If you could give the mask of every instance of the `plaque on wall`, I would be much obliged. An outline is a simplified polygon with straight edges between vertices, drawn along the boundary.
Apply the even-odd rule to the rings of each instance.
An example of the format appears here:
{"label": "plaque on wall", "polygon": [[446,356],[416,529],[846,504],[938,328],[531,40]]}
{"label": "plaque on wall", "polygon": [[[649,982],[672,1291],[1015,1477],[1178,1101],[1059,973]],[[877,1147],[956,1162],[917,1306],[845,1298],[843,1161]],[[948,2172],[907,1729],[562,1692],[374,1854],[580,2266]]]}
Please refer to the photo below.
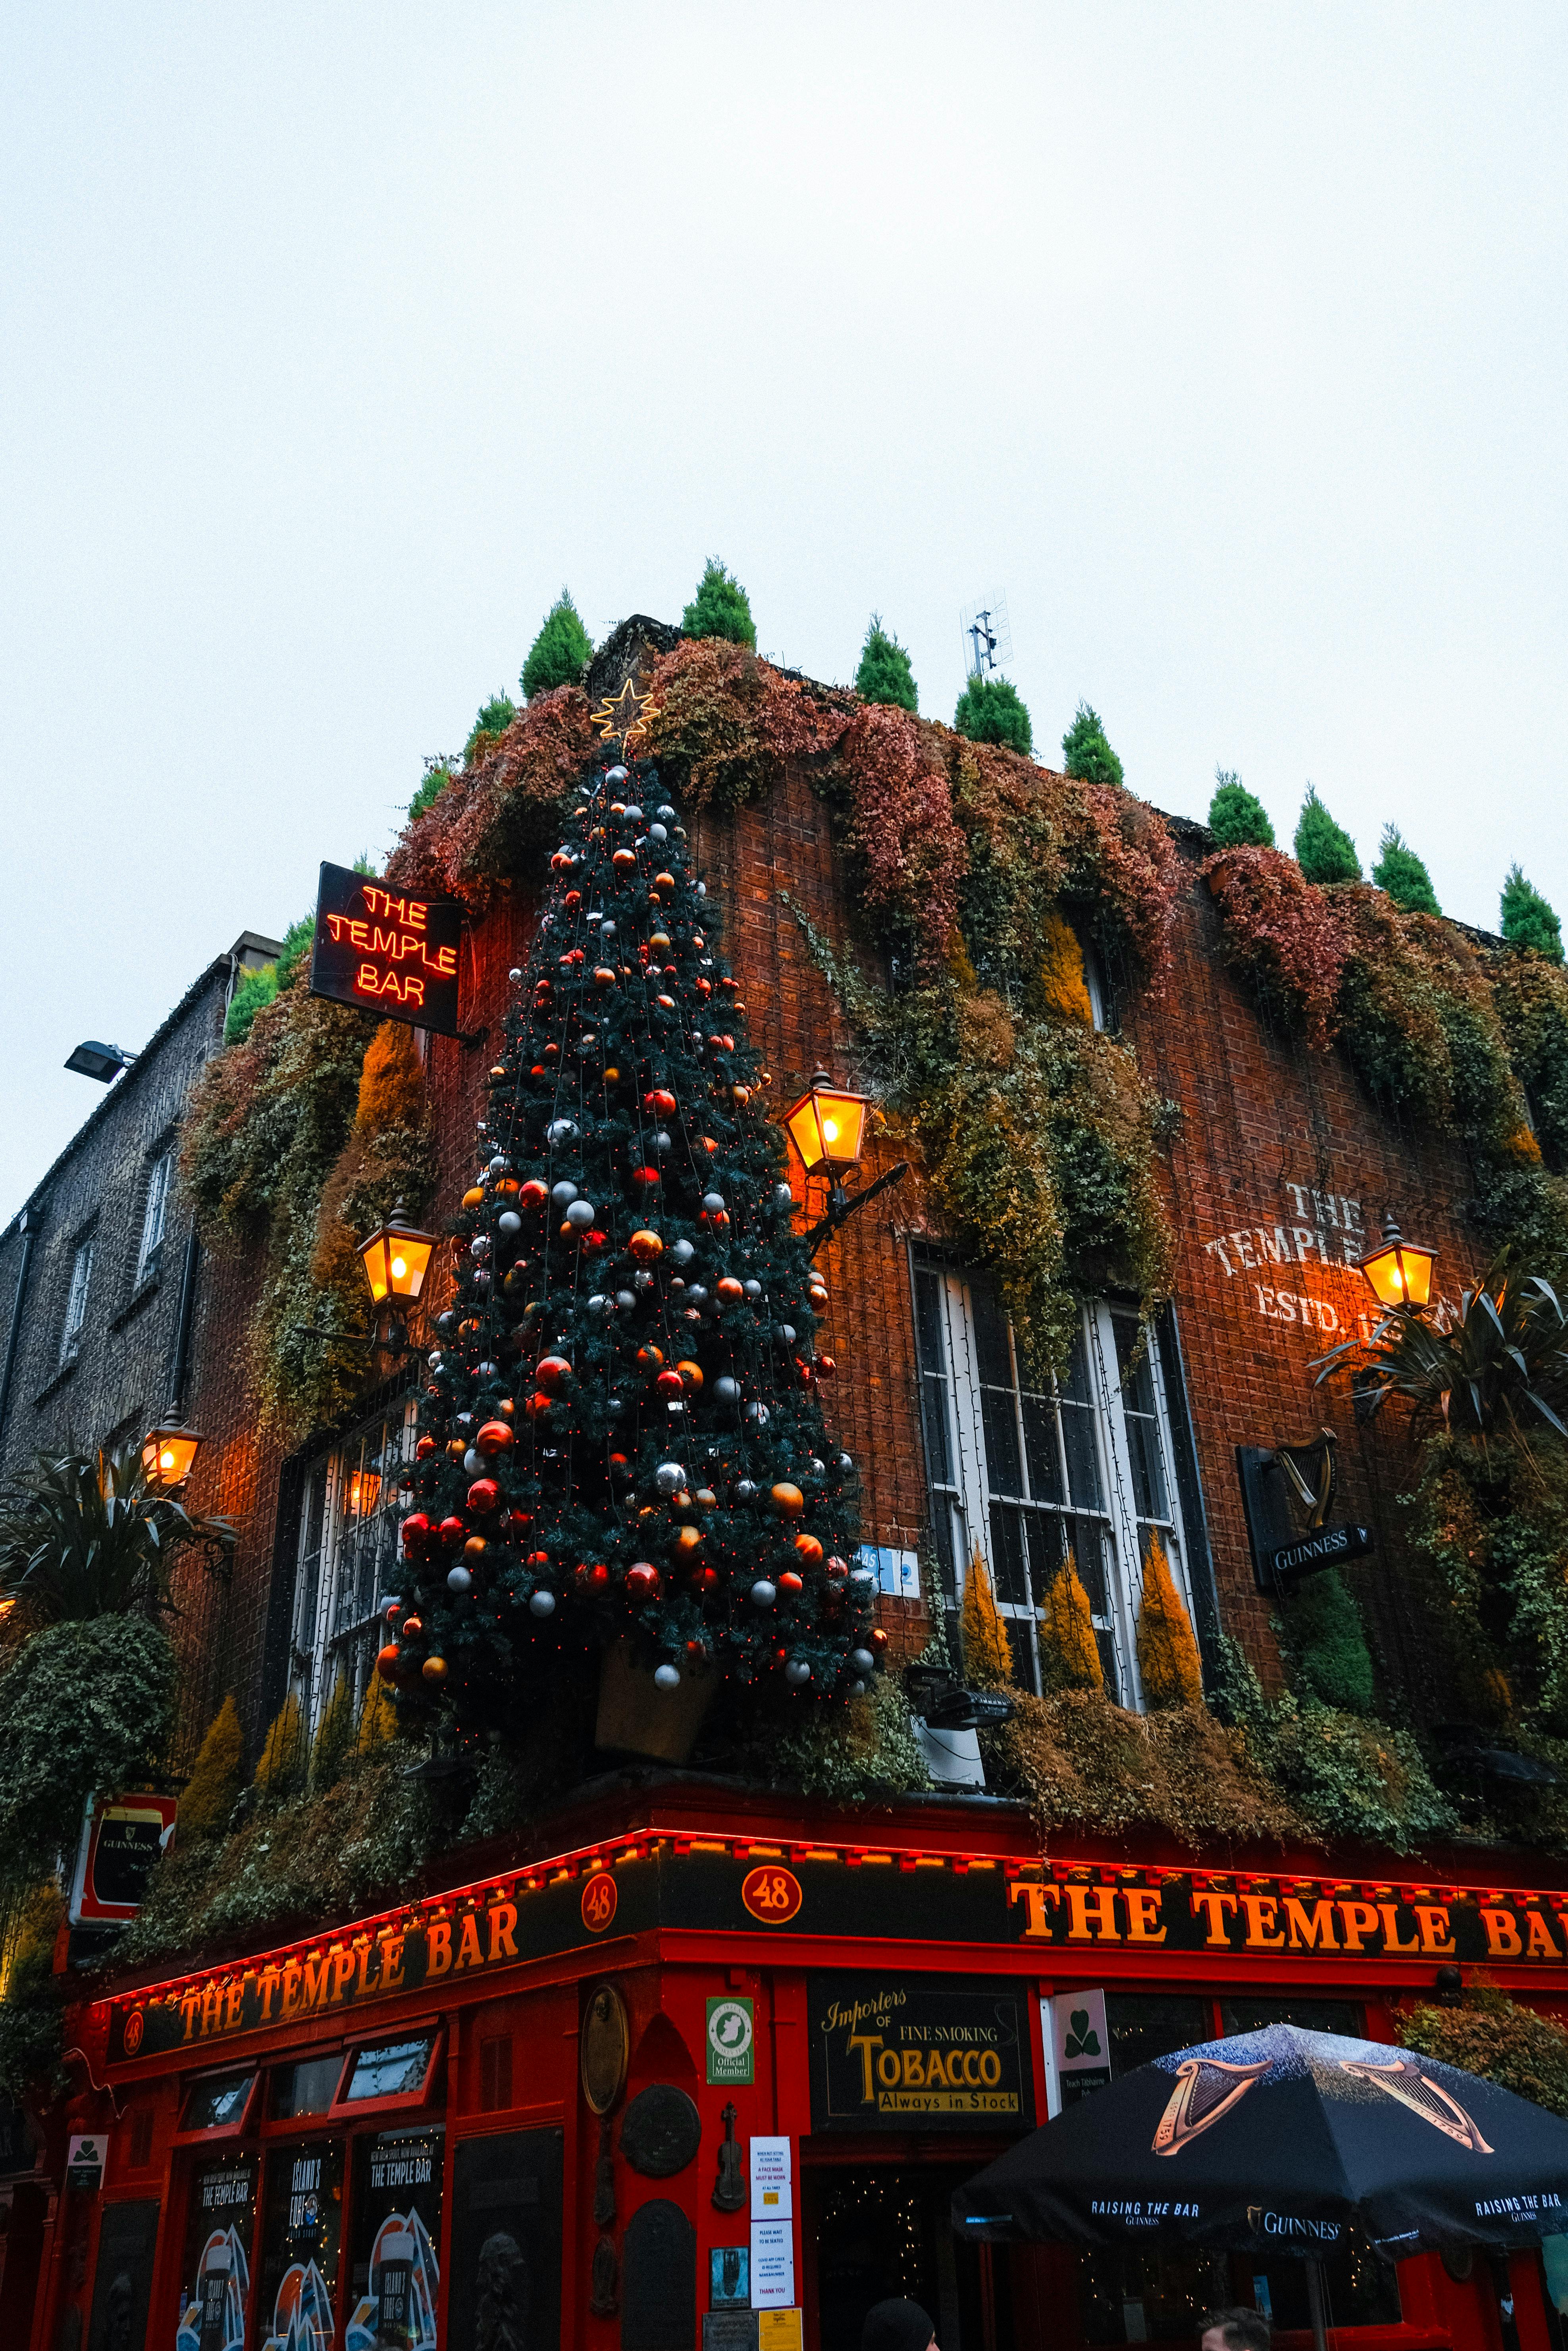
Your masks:
{"label": "plaque on wall", "polygon": [[584,2097],[593,2114],[603,2116],[612,2108],[623,2087],[628,2062],[629,2036],[626,2011],[618,1991],[612,1986],[601,1982],[590,1995],[582,2023],[580,2049],[580,2071]]}
{"label": "plaque on wall", "polygon": [[667,2178],[680,2171],[696,2157],[701,2142],[701,2121],[695,2104],[685,2092],[670,2084],[656,2084],[639,2093],[627,2107],[621,2127],[621,2149],[626,2162],[645,2177]]}
{"label": "plaque on wall", "polygon": [[672,2201],[660,2199],[642,2205],[628,2222],[622,2248],[621,2351],[696,2351],[695,2232],[682,2208]]}
{"label": "plaque on wall", "polygon": [[758,2351],[758,2314],[749,2311],[722,2309],[704,2314],[702,2351]]}

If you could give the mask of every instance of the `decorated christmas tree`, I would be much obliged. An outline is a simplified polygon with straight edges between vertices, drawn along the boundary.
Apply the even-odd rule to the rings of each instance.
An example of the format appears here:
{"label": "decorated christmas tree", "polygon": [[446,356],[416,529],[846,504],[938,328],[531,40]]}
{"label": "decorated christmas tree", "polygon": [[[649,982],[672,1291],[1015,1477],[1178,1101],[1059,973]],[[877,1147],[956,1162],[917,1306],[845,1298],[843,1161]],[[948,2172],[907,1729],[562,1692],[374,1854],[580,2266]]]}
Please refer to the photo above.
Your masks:
{"label": "decorated christmas tree", "polygon": [[[836,1368],[816,1343],[828,1293],[793,1226],[779,1132],[763,1109],[768,1078],[747,1038],[737,983],[718,956],[716,912],[688,868],[685,833],[650,765],[592,765],[568,822],[527,969],[513,971],[505,1036],[453,1240],[456,1294],[439,1320],[421,1415],[402,1596],[380,1664],[405,1703],[441,1702],[464,1728],[523,1728],[534,1701],[563,1673],[612,1650],[670,1694],[695,1674],[757,1686],[793,1718],[814,1700],[844,1702],[865,1687],[886,1637],[872,1629],[873,1576],[855,1562],[854,1467],[827,1436],[819,1386]],[[630,686],[619,716],[626,737],[641,731]]]}

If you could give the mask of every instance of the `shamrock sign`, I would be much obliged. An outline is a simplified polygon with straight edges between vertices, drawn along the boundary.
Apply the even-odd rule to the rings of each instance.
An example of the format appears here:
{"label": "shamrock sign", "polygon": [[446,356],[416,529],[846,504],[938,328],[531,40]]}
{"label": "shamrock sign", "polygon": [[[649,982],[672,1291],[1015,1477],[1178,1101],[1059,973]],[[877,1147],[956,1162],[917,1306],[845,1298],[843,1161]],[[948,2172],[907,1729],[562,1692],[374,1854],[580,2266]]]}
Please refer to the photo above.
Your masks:
{"label": "shamrock sign", "polygon": [[1064,2043],[1064,2056],[1070,2060],[1089,2057],[1099,2057],[1102,2053],[1102,2046],[1098,2036],[1092,2029],[1089,2010],[1081,2008],[1070,2011],[1068,2032]]}

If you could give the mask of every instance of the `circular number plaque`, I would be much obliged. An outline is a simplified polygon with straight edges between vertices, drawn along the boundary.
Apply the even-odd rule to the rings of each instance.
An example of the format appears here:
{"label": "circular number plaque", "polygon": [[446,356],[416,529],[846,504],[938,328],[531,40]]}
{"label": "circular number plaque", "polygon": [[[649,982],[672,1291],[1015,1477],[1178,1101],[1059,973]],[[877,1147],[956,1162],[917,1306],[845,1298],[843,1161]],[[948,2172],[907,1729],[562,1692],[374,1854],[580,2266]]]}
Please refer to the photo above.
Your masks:
{"label": "circular number plaque", "polygon": [[584,1885],[580,1901],[580,1914],[584,1925],[591,1933],[602,1933],[610,1925],[615,1916],[618,1901],[618,1888],[612,1876],[607,1873],[598,1873],[589,1877]]}
{"label": "circular number plaque", "polygon": [[745,1879],[741,1889],[743,1904],[753,1916],[767,1924],[780,1924],[793,1918],[801,1907],[803,1897],[800,1883],[789,1871],[771,1863],[753,1869]]}

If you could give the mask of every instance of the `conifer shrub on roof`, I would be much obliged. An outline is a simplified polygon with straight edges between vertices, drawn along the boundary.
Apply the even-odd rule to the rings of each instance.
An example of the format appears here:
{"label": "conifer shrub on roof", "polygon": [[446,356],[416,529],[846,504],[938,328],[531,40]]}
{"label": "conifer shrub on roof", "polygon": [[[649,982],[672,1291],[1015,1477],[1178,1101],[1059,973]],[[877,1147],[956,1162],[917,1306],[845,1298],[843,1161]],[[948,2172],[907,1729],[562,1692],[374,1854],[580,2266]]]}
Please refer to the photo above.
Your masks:
{"label": "conifer shrub on roof", "polygon": [[472,763],[501,737],[517,716],[517,707],[507,694],[501,693],[493,696],[481,706],[465,747],[465,758]]}
{"label": "conifer shrub on roof", "polygon": [[1303,876],[1318,885],[1363,880],[1360,860],[1349,834],[1334,820],[1312,787],[1309,785],[1295,832],[1294,852]]}
{"label": "conifer shrub on roof", "polygon": [[1029,712],[1012,684],[1006,678],[970,677],[956,705],[954,729],[972,741],[998,745],[1027,756],[1032,749],[1032,730]]}
{"label": "conifer shrub on roof", "polygon": [[1122,762],[1108,742],[1100,715],[1087,702],[1081,702],[1072,722],[1061,740],[1065,773],[1092,783],[1122,787],[1124,780]]}
{"label": "conifer shrub on roof", "polygon": [[1560,965],[1564,958],[1561,923],[1552,907],[1524,876],[1517,862],[1509,871],[1501,893],[1500,913],[1501,935],[1512,945],[1534,949]]}
{"label": "conifer shrub on roof", "polygon": [[682,619],[683,634],[695,638],[722,638],[756,649],[756,629],[747,591],[716,556],[709,558],[693,601],[685,607]]}
{"label": "conifer shrub on roof", "polygon": [[899,705],[912,714],[917,713],[918,698],[909,653],[895,637],[883,630],[880,614],[872,615],[855,677],[855,691],[867,702]]}
{"label": "conifer shrub on roof", "polygon": [[1371,877],[1403,911],[1437,915],[1441,913],[1426,863],[1403,839],[1396,826],[1386,824],[1381,839],[1379,857]]}
{"label": "conifer shrub on roof", "polygon": [[592,644],[569,590],[565,586],[547,615],[524,663],[519,682],[527,701],[559,685],[578,683],[584,664],[591,657]]}
{"label": "conifer shrub on roof", "polygon": [[1239,775],[1217,767],[1215,789],[1208,812],[1208,824],[1221,848],[1246,846],[1274,848],[1277,842],[1272,824],[1260,799],[1244,787]]}

